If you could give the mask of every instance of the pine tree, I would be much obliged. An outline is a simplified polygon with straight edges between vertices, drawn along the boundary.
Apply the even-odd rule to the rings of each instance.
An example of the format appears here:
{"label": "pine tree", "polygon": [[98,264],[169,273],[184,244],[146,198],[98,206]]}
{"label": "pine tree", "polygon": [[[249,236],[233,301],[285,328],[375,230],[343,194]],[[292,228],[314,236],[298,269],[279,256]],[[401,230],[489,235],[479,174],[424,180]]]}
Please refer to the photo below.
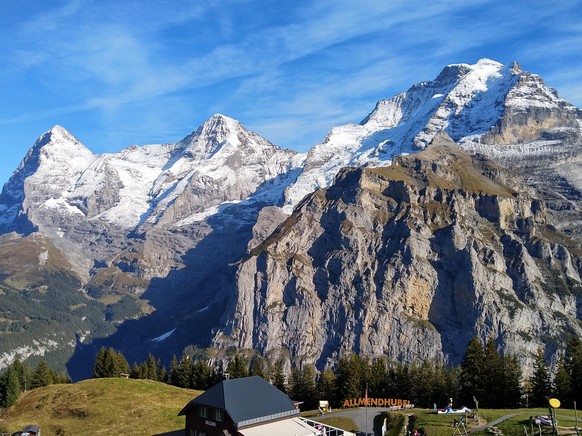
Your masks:
{"label": "pine tree", "polygon": [[548,399],[552,393],[552,386],[550,373],[544,357],[544,351],[539,347],[534,359],[534,370],[533,374],[530,378],[531,391],[530,402],[530,407],[545,407],[548,403]]}
{"label": "pine tree", "polygon": [[300,382],[302,398],[305,404],[304,406],[306,410],[310,410],[314,409],[318,406],[317,391],[315,382],[316,374],[316,368],[312,365],[304,365],[303,369],[301,373],[301,384]]}
{"label": "pine tree", "polygon": [[206,362],[202,360],[197,360],[193,365],[192,388],[197,389],[206,390],[215,384],[213,378],[213,368]]}
{"label": "pine tree", "polygon": [[12,406],[18,399],[20,394],[20,385],[17,372],[12,364],[7,369],[6,379],[6,383],[4,401],[4,407],[8,408]]}
{"label": "pine tree", "polygon": [[498,407],[498,401],[504,397],[503,392],[504,388],[503,381],[503,370],[501,357],[497,350],[493,339],[489,338],[486,343],[484,351],[484,360],[482,366],[482,375],[481,381],[483,389],[479,400],[482,407],[489,407],[491,408]]}
{"label": "pine tree", "polygon": [[399,397],[404,398],[412,398],[414,390],[411,369],[409,365],[398,363],[395,367],[395,383],[396,393]]}
{"label": "pine tree", "polygon": [[106,361],[107,351],[106,347],[102,346],[98,352],[96,356],[95,362],[93,370],[93,378],[98,378],[107,377],[107,370]]}
{"label": "pine tree", "polygon": [[410,372],[413,380],[414,392],[412,397],[410,397],[414,404],[423,407],[431,407],[433,403],[437,401],[440,392],[442,392],[439,387],[440,386],[444,385],[444,373],[443,375],[443,379],[439,380],[438,376],[440,375],[437,371],[438,367],[427,361],[423,361],[421,365],[417,367],[414,365],[415,370]]}
{"label": "pine tree", "polygon": [[54,378],[53,373],[44,360],[41,360],[33,374],[31,382],[31,389],[33,389],[54,384]]}
{"label": "pine tree", "polygon": [[303,401],[303,396],[301,390],[301,372],[299,368],[293,367],[289,376],[287,385],[288,389],[288,394],[291,399],[295,401]]}
{"label": "pine tree", "polygon": [[157,381],[158,369],[154,356],[150,353],[149,354],[147,360],[145,364],[146,368],[146,378],[152,380]]}
{"label": "pine tree", "polygon": [[573,405],[574,400],[578,404],[582,403],[582,340],[578,337],[573,337],[569,342],[566,349],[567,364],[566,366],[570,375],[571,385],[571,395],[568,402]]}
{"label": "pine tree", "polygon": [[170,365],[169,382],[169,384],[176,386],[180,386],[178,384],[179,364],[176,356],[175,353],[172,357]]}
{"label": "pine tree", "polygon": [[117,377],[121,371],[119,369],[117,355],[114,349],[110,347],[106,350],[105,361],[105,377]]}
{"label": "pine tree", "polygon": [[250,374],[259,376],[268,381],[268,377],[266,371],[265,364],[262,358],[261,357],[257,357],[253,360]]}
{"label": "pine tree", "polygon": [[[449,384],[449,371],[443,363],[435,365],[430,386],[431,395],[429,401],[426,405],[427,407],[431,408],[436,404],[444,404],[448,398],[458,398],[458,392],[456,388],[452,388]],[[431,365],[428,361],[425,363]]]}
{"label": "pine tree", "polygon": [[364,394],[368,372],[368,361],[359,357],[358,355],[352,353],[349,356],[340,358],[338,364],[336,374],[338,394],[340,399],[359,398]]}
{"label": "pine tree", "polygon": [[330,401],[332,403],[336,404],[340,401],[337,397],[336,386],[336,378],[334,372],[329,368],[319,374],[319,376],[316,384],[316,388],[318,399]]}
{"label": "pine tree", "polygon": [[383,397],[387,397],[387,387],[388,371],[385,360],[386,359],[378,357],[373,359],[370,366],[370,373],[368,382],[369,384],[369,390],[370,394],[378,398]]}
{"label": "pine tree", "polygon": [[143,377],[140,371],[140,366],[135,362],[134,362],[131,368],[130,373],[130,377],[134,379],[142,379]]}
{"label": "pine tree", "polygon": [[234,359],[229,362],[226,372],[228,373],[231,379],[247,377],[248,375],[248,364],[245,358],[240,355],[236,355]]}
{"label": "pine tree", "polygon": [[178,369],[177,376],[177,386],[187,388],[193,388],[192,380],[193,364],[192,359],[189,358],[189,356],[184,356],[180,362]]}
{"label": "pine tree", "polygon": [[560,355],[557,362],[556,366],[556,370],[554,378],[554,396],[560,400],[565,407],[569,403],[572,395],[571,388],[572,383],[570,378],[570,374],[568,370],[566,362],[563,355]]}
{"label": "pine tree", "polygon": [[165,383],[169,382],[168,381],[168,378],[169,376],[165,366],[159,366],[158,379],[158,381]]}
{"label": "pine tree", "polygon": [[464,358],[460,366],[459,383],[459,404],[472,404],[474,396],[479,402],[484,396],[486,387],[483,383],[483,376],[484,370],[483,368],[485,357],[484,349],[481,343],[477,338],[473,338],[468,344]]}
{"label": "pine tree", "polygon": [[122,352],[117,352],[115,356],[116,364],[116,366],[119,372],[114,375],[117,377],[121,375],[119,374],[127,374],[131,371],[130,370],[129,364],[126,359]]}
{"label": "pine tree", "polygon": [[[451,367],[446,371],[445,378],[445,386],[443,398],[460,398],[460,375],[461,371],[460,367]],[[464,403],[467,404],[474,404],[472,398],[470,403]]]}
{"label": "pine tree", "polygon": [[502,371],[501,385],[503,388],[501,391],[502,393],[498,407],[505,408],[517,408],[521,406],[523,393],[522,388],[522,371],[521,364],[515,355],[509,355],[502,358]]}
{"label": "pine tree", "polygon": [[30,381],[32,378],[32,369],[28,365],[21,363],[17,358],[12,364],[13,367],[18,375],[20,392],[26,391],[29,387]]}
{"label": "pine tree", "polygon": [[272,385],[283,392],[287,393],[286,379],[283,368],[283,360],[278,360],[274,365],[273,369],[271,373],[271,381]]}

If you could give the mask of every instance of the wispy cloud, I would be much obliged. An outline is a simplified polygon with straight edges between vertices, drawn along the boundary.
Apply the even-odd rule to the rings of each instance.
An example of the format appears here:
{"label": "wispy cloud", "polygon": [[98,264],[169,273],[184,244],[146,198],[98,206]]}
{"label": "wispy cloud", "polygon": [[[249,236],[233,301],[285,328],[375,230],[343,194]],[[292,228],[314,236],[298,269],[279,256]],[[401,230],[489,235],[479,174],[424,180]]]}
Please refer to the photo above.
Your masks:
{"label": "wispy cloud", "polygon": [[5,67],[0,74],[0,84],[11,87],[20,80],[38,100],[11,100],[11,110],[0,111],[0,125],[37,121],[82,113],[101,120],[103,130],[139,130],[122,126],[129,122],[155,137],[179,131],[178,124],[196,122],[196,114],[228,113],[281,145],[309,146],[319,140],[335,124],[360,121],[373,107],[376,100],[401,92],[416,81],[432,79],[446,63],[473,62],[484,56],[507,62],[515,59],[533,67],[564,94],[581,102],[577,73],[563,74],[556,62],[567,58],[570,71],[582,71],[582,60],[573,47],[580,46],[582,30],[570,2],[558,1],[549,7],[538,1],[499,2],[495,0],[453,1],[378,1],[328,0],[263,2],[258,0],[222,0],[193,2],[189,0],[99,1],[69,0],[33,7],[18,16],[17,24],[5,23],[10,35],[0,29],[0,47],[0,60]]}

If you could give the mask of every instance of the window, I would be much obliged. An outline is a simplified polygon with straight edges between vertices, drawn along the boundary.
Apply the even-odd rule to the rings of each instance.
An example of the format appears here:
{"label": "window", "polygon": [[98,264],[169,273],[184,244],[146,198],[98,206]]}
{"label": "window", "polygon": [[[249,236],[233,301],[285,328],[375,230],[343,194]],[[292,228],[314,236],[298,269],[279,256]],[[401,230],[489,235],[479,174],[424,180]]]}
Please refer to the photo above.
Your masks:
{"label": "window", "polygon": [[215,409],[215,420],[218,421],[222,421],[223,419],[223,410],[221,409]]}
{"label": "window", "polygon": [[206,418],[207,416],[207,410],[206,406],[199,406],[199,416],[203,418]]}

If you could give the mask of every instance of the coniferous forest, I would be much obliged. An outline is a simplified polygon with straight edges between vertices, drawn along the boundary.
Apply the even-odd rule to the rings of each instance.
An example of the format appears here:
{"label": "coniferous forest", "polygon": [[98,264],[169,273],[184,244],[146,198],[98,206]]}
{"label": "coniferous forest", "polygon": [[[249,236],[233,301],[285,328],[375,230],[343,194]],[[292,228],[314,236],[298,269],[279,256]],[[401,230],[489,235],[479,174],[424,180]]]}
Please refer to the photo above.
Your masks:
{"label": "coniferous forest", "polygon": [[[424,408],[443,407],[453,398],[456,407],[474,407],[477,399],[480,408],[500,408],[545,407],[549,397],[559,398],[564,408],[572,408],[574,401],[582,401],[582,339],[573,336],[551,371],[542,349],[538,349],[532,374],[526,378],[516,356],[499,354],[492,339],[484,344],[475,338],[470,341],[461,364],[457,367],[425,361],[409,365],[378,357],[372,359],[354,354],[340,358],[336,366],[318,373],[313,365],[287,368],[282,360],[270,364],[261,356],[247,357],[242,351],[233,355],[225,368],[211,363],[204,350],[193,347],[186,348],[181,358],[173,357],[168,368],[151,354],[144,362],[129,364],[123,354],[111,348],[101,348],[96,357],[92,373],[95,378],[124,376],[139,379],[151,379],[180,387],[205,390],[227,377],[238,378],[253,375],[261,376],[286,393],[295,401],[303,401],[303,410],[316,409],[319,400],[330,400],[332,407],[341,407],[346,399],[363,397],[367,388],[369,398],[397,398],[409,400],[415,406]],[[16,360],[0,376],[0,407],[9,407],[16,402],[21,392],[50,384],[71,382],[69,377],[51,370],[43,360],[34,369]]]}

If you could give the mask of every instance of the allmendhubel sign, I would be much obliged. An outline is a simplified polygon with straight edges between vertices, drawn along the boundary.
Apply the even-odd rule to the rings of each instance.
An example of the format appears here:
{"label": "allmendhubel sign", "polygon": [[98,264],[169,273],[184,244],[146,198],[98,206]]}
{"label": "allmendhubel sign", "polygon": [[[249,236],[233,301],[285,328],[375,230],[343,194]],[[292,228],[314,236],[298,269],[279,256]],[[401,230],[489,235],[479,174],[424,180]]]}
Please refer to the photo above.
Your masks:
{"label": "allmendhubel sign", "polygon": [[343,407],[367,407],[365,406],[374,407],[391,407],[389,406],[402,407],[408,406],[411,404],[409,400],[397,399],[375,398],[354,398],[344,400]]}

